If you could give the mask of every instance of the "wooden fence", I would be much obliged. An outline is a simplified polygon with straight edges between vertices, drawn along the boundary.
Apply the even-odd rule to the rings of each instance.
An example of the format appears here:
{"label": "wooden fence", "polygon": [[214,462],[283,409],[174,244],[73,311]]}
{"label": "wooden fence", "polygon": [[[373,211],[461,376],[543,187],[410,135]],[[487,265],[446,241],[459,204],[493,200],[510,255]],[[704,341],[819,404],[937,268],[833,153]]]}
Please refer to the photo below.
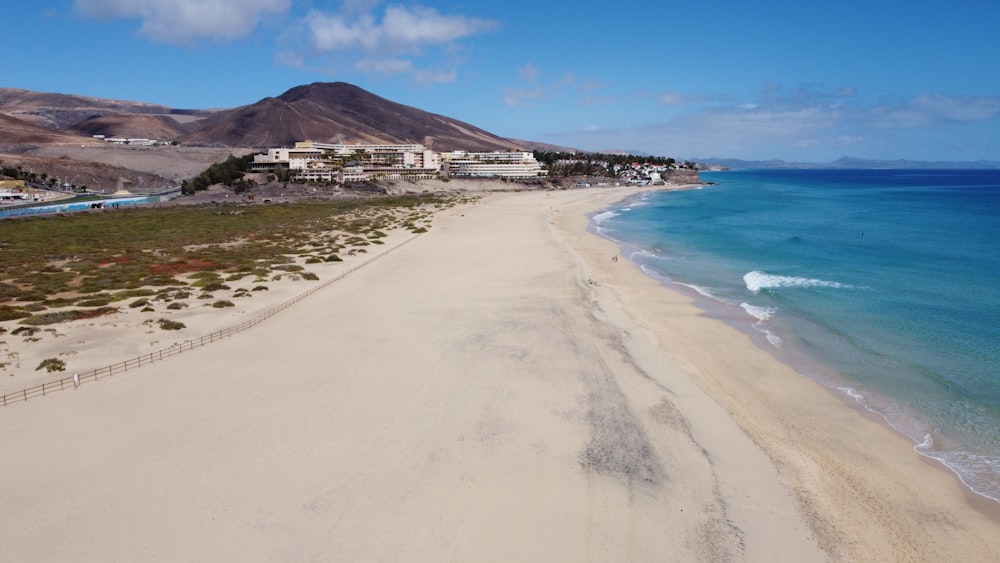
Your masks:
{"label": "wooden fence", "polygon": [[163,360],[177,354],[213,343],[251,328],[367,265],[412,241],[420,235],[415,235],[410,238],[378,255],[341,273],[330,279],[291,299],[239,324],[198,338],[185,341],[160,350],[105,367],[98,368],[93,370],[3,395],[0,404],[5,406],[69,388],[116,375],[122,375],[131,370],[136,370],[144,365]]}

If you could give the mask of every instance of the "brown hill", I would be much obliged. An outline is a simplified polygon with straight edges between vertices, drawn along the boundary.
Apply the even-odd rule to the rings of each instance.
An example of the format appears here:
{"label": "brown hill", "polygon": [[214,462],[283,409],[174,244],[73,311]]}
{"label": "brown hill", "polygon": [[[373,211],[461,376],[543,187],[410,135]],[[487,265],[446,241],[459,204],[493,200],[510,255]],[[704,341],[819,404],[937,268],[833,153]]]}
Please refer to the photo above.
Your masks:
{"label": "brown hill", "polygon": [[18,89],[0,88],[0,112],[27,121],[55,130],[68,129],[86,120],[104,116],[149,115],[153,114],[204,115],[211,112],[195,110],[179,110],[154,104],[54,93],[44,93]]}
{"label": "brown hill", "polygon": [[294,88],[275,98],[266,98],[254,104],[219,113],[204,120],[199,129],[179,138],[184,143],[212,143],[230,146],[255,147],[287,146],[301,140],[374,143],[422,143],[436,150],[505,150],[519,146],[515,143],[467,123],[390,101],[352,85],[339,83],[315,83]]}
{"label": "brown hill", "polygon": [[[387,100],[348,83],[312,83],[293,88],[277,97],[268,97],[250,105],[226,110],[180,110],[154,104],[5,88],[0,88],[0,114],[20,121],[9,123],[8,129],[19,132],[11,137],[40,143],[67,142],[61,138],[42,139],[38,127],[88,138],[97,135],[175,140],[184,144],[232,147],[263,147],[286,146],[302,140],[373,143],[422,143],[436,150],[502,150],[524,147],[522,143],[503,138],[467,123]],[[18,129],[18,123],[25,123],[23,130]],[[71,137],[68,142],[80,141]]]}
{"label": "brown hill", "polygon": [[173,140],[191,130],[191,126],[185,126],[169,115],[146,115],[126,114],[120,115],[94,116],[71,126],[66,130],[85,136],[102,135],[109,137],[140,138],[163,140]]}
{"label": "brown hill", "polygon": [[0,143],[6,146],[15,146],[58,143],[79,142],[74,136],[61,133],[29,121],[0,113]]}

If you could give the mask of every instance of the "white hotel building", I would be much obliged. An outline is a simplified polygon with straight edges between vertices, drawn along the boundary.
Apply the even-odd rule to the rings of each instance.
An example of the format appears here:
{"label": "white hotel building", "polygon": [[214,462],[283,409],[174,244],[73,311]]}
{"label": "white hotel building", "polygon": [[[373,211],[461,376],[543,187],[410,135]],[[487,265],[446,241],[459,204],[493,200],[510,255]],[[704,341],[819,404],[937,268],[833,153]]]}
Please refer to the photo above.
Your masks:
{"label": "white hotel building", "polygon": [[276,148],[255,156],[249,168],[255,172],[273,171],[279,165],[285,166],[300,180],[352,182],[373,179],[431,179],[443,174],[454,177],[505,178],[530,178],[546,175],[530,152],[487,152],[481,153],[461,151],[439,154],[419,144],[386,145],[380,144],[333,144],[304,141],[297,142],[293,148]]}
{"label": "white hotel building", "polygon": [[542,169],[541,164],[535,160],[533,153],[524,151],[510,152],[479,152],[453,151],[448,153],[443,153],[442,157],[449,176],[456,177],[528,179],[546,175],[546,171]]}

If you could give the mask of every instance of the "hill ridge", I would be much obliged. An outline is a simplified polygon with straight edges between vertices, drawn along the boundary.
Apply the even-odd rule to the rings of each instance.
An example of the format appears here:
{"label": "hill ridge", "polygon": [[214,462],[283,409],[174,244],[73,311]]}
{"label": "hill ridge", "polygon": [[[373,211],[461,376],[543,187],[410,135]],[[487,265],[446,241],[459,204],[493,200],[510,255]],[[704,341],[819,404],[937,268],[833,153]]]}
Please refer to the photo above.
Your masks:
{"label": "hill ridge", "polygon": [[[227,109],[180,109],[149,103],[66,94],[37,92],[13,88],[0,88],[0,112],[16,120],[5,122],[6,143],[12,145],[42,141],[37,126],[64,134],[72,141],[74,135],[89,138],[94,135],[113,137],[164,139],[194,145],[251,148],[286,146],[302,140],[372,143],[422,143],[435,150],[504,150],[525,148],[520,142],[504,138],[468,123],[389,100],[351,84],[342,82],[314,82],[293,87],[276,96],[269,96],[250,104]],[[18,123],[35,125],[19,130]]]}

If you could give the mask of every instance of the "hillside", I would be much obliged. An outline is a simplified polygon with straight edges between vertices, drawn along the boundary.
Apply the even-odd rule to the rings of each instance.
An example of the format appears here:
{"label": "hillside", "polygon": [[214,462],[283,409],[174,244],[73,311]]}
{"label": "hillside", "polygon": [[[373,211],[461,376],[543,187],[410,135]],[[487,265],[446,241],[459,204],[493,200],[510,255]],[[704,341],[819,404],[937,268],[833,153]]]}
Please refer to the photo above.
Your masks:
{"label": "hillside", "polygon": [[212,112],[203,110],[180,110],[154,104],[54,93],[46,93],[10,88],[0,88],[0,114],[5,114],[53,130],[61,130],[70,129],[86,120],[107,116],[121,116],[167,114],[202,116]]}
{"label": "hillside", "polygon": [[326,142],[365,143],[422,143],[436,150],[503,150],[518,146],[510,141],[464,122],[387,100],[350,84],[339,83],[317,83],[296,87],[277,97],[266,98],[254,104],[222,112],[206,119],[196,131],[180,137],[181,143],[220,144],[228,146],[256,147],[285,146],[307,139]]}
{"label": "hillside", "polygon": [[[218,110],[176,109],[154,104],[4,88],[0,88],[0,115],[4,116],[4,136],[0,141],[0,147],[30,143],[78,143],[93,136],[144,138],[174,141],[187,145],[244,148],[287,146],[304,139],[352,143],[422,143],[436,150],[503,150],[523,147],[518,142],[506,139],[467,123],[388,100],[348,83],[316,83],[295,87],[276,97],[265,98],[255,103],[235,108]],[[45,131],[64,134],[68,137],[45,135]]]}
{"label": "hillside", "polygon": [[169,115],[146,115],[127,114],[117,115],[95,116],[74,124],[66,130],[87,137],[95,135],[103,135],[107,137],[140,138],[172,140],[192,129],[191,125],[185,126]]}
{"label": "hillside", "polygon": [[[295,141],[308,140],[353,143],[421,143],[435,150],[504,150],[527,147],[531,144],[508,140],[470,124],[391,101],[346,83],[316,83],[293,88],[280,95],[237,108],[209,110],[171,108],[156,104],[6,88],[0,88],[0,161],[6,166],[18,166],[70,182],[107,190],[121,177],[132,178],[134,191],[156,190],[192,177],[214,162],[258,148],[292,145]],[[115,145],[95,140],[94,135],[176,141],[181,145],[148,147]]]}
{"label": "hillside", "polygon": [[0,113],[0,141],[6,146],[12,146],[78,142],[74,136],[59,132],[30,121]]}

